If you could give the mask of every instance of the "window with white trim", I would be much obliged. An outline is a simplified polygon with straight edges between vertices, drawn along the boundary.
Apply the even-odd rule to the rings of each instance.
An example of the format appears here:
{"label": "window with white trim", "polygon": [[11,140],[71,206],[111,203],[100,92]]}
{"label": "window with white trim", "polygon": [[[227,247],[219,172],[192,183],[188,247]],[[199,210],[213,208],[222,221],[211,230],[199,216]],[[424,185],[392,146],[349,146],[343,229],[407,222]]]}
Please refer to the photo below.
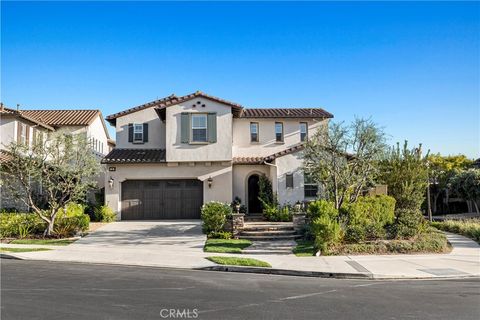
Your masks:
{"label": "window with white trim", "polygon": [[18,128],[20,131],[20,141],[18,141],[22,144],[26,144],[27,142],[27,125],[23,123],[19,123],[19,128]]}
{"label": "window with white trim", "polygon": [[306,141],[308,136],[308,124],[305,122],[300,122],[300,141]]}
{"label": "window with white trim", "polygon": [[191,141],[194,142],[207,142],[207,114],[192,114],[191,117]]}
{"label": "window with white trim", "polygon": [[304,197],[307,198],[316,198],[318,194],[318,185],[310,175],[304,174]]}
{"label": "window with white trim", "polygon": [[143,143],[143,124],[133,124],[133,142],[136,143]]}
{"label": "window with white trim", "polygon": [[251,122],[250,125],[250,134],[251,142],[257,142],[259,141],[258,130],[259,125],[258,122]]}
{"label": "window with white trim", "polygon": [[275,125],[275,130],[276,142],[283,142],[283,137],[284,139],[283,132],[283,123],[281,122],[276,122]]}

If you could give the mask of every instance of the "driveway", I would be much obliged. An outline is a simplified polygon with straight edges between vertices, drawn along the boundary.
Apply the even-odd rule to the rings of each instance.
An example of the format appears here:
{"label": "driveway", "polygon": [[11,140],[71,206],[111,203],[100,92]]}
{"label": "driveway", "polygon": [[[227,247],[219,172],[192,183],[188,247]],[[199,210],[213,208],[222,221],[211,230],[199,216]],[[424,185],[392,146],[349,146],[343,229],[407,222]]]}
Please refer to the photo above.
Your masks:
{"label": "driveway", "polygon": [[73,244],[50,251],[24,253],[20,255],[26,258],[59,261],[69,261],[99,263],[111,263],[152,266],[193,268],[209,266],[214,264],[203,258],[207,255],[202,251],[206,236],[202,234],[200,220],[165,220],[163,221],[127,221],[115,222],[105,225],[89,235],[77,241]]}

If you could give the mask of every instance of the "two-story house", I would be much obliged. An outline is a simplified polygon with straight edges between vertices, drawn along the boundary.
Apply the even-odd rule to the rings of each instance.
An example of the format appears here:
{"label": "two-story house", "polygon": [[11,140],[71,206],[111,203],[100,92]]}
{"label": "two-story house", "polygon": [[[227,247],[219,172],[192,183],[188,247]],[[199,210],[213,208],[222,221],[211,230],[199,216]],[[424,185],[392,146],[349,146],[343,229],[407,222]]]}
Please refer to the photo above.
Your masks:
{"label": "two-story house", "polygon": [[[103,116],[99,110],[24,110],[7,108],[2,103],[0,106],[0,161],[9,159],[6,150],[9,144],[13,142],[25,143],[31,146],[38,139],[45,141],[48,132],[52,132],[59,131],[74,134],[85,134],[90,141],[92,150],[97,156],[100,161],[106,154],[112,150],[115,143],[110,137]],[[2,199],[0,207],[5,208],[9,208],[28,209],[18,203],[14,203],[10,196],[2,190]],[[105,175],[102,171],[98,178],[98,187],[103,189],[105,180]]]}
{"label": "two-story house", "polygon": [[202,93],[196,93],[179,97],[174,95],[110,115],[105,119],[116,127],[116,146],[102,161],[107,167],[105,195],[106,204],[116,211],[119,219],[125,220],[144,219],[176,219],[199,218],[201,205],[212,200],[230,203],[235,197],[240,197],[247,207],[250,214],[259,213],[261,208],[258,198],[258,179],[263,173],[271,180],[273,189],[281,203],[293,203],[317,196],[317,186],[306,181],[303,174],[301,153],[304,141],[317,130],[325,129],[333,115],[320,108],[282,109],[247,109],[238,104]]}

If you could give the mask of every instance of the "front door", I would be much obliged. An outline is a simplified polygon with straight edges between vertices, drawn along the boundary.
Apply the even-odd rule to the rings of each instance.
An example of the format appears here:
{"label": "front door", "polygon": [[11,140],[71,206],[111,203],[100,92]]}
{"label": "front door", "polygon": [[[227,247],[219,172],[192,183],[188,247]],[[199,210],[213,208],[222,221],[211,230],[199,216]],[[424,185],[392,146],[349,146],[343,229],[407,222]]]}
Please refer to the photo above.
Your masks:
{"label": "front door", "polygon": [[252,175],[248,178],[248,213],[251,214],[260,213],[262,212],[262,208],[260,200],[258,199],[259,193],[259,176],[256,174]]}

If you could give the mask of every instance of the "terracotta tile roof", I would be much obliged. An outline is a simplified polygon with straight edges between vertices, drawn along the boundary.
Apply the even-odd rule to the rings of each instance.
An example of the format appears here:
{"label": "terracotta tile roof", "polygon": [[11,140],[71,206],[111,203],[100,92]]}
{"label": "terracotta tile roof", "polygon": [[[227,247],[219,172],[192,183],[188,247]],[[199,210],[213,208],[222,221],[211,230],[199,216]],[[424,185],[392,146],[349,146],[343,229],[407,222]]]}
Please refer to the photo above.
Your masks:
{"label": "terracotta tile roof", "polygon": [[17,110],[8,108],[1,104],[0,109],[0,115],[5,116],[14,116],[38,125],[44,128],[49,130],[54,131],[53,127],[27,114],[22,110]]}
{"label": "terracotta tile roof", "polygon": [[265,157],[234,157],[232,160],[233,164],[262,164],[265,162],[270,162],[276,159],[285,155],[297,152],[303,150],[305,146],[303,143],[301,143],[286,149]]}
{"label": "terracotta tile roof", "polygon": [[61,126],[85,126],[90,124],[94,120],[97,115],[101,115],[100,111],[92,109],[90,110],[22,110],[21,112],[26,115],[33,118],[52,126],[56,127]]}
{"label": "terracotta tile roof", "polygon": [[240,117],[243,118],[333,118],[332,114],[320,108],[256,108],[254,109],[244,109]]}
{"label": "terracotta tile roof", "polygon": [[225,104],[230,106],[235,116],[239,115],[242,109],[242,106],[236,103],[232,102],[216,97],[206,94],[198,90],[197,92],[183,96],[179,97],[174,94],[161,99],[157,100],[135,107],[113,114],[106,117],[107,121],[114,125],[118,117],[128,114],[151,107],[154,107],[158,110],[162,110],[170,106],[185,102],[186,101],[201,97],[202,98]]}
{"label": "terracotta tile roof", "polygon": [[115,148],[102,159],[101,163],[106,164],[114,164],[137,163],[159,163],[166,162],[165,159],[166,154],[164,149],[123,149]]}

